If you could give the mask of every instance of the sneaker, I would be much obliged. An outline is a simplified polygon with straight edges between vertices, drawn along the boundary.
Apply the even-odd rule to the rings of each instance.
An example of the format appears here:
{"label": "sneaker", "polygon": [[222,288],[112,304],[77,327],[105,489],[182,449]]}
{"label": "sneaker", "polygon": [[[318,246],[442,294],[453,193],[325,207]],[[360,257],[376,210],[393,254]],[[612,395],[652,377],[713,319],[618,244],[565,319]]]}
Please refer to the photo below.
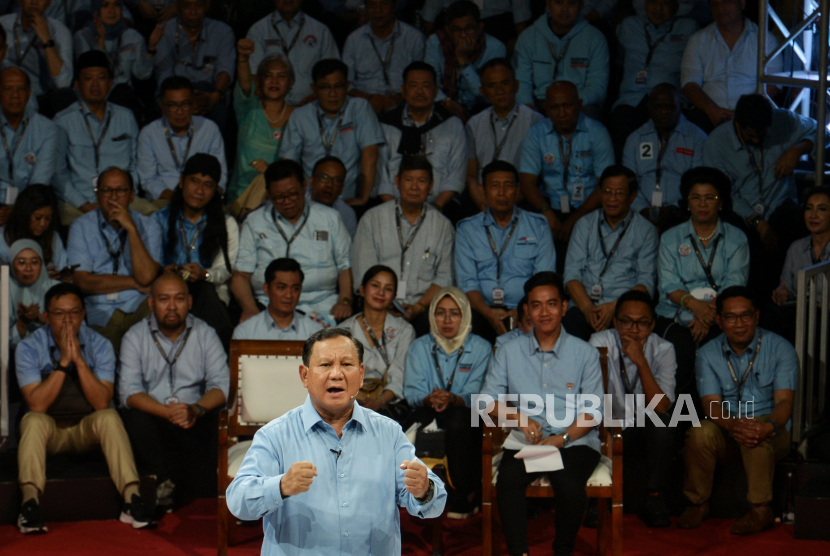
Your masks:
{"label": "sneaker", "polygon": [[699,527],[703,521],[708,517],[709,511],[708,501],[703,503],[698,505],[691,504],[687,507],[681,515],[677,523],[677,527],[683,529],[693,529]]}
{"label": "sneaker", "polygon": [[459,520],[471,518],[480,511],[480,507],[471,502],[465,501],[462,503],[455,504],[446,516],[449,519]]}
{"label": "sneaker", "polygon": [[133,493],[130,503],[125,503],[122,510],[119,520],[124,523],[131,524],[134,529],[152,528],[157,523],[153,520],[139,496]]}
{"label": "sneaker", "polygon": [[156,508],[163,508],[166,513],[171,513],[173,505],[173,497],[175,489],[175,485],[169,478],[156,486]]}
{"label": "sneaker", "polygon": [[21,533],[26,534],[41,534],[47,532],[47,528],[41,514],[38,502],[32,498],[22,505],[17,524]]}

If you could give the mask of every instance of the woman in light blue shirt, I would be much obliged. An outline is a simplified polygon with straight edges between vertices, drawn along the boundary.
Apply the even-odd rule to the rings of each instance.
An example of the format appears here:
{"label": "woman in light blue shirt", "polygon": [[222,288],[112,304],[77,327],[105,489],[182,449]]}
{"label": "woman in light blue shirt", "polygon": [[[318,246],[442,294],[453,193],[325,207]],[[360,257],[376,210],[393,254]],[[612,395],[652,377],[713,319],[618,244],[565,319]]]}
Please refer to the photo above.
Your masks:
{"label": "woman in light blue shirt", "polygon": [[[56,279],[61,278],[60,271],[67,267],[67,258],[64,245],[56,229],[57,223],[57,200],[51,187],[40,184],[33,184],[22,190],[14,204],[5,225],[0,227],[0,264],[11,263],[9,248],[16,241],[22,239],[32,239],[40,246],[42,258],[50,277]],[[71,279],[71,274],[65,272],[61,277],[67,281]]]}

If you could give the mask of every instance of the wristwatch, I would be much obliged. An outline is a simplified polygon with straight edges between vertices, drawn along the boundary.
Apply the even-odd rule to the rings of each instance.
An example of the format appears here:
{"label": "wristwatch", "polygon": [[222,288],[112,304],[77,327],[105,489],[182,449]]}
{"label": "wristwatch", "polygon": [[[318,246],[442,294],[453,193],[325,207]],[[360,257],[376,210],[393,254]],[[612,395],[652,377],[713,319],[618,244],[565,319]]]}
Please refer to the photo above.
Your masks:
{"label": "wristwatch", "polygon": [[201,418],[206,412],[205,408],[196,402],[194,405],[196,409],[196,416],[197,418]]}
{"label": "wristwatch", "polygon": [[423,505],[431,501],[434,495],[434,485],[432,481],[433,480],[429,480],[429,486],[427,491],[423,498],[415,498],[418,503]]}
{"label": "wristwatch", "polygon": [[563,434],[562,433],[563,443],[563,447],[566,447],[571,441],[571,439],[568,433],[567,432]]}
{"label": "wristwatch", "polygon": [[43,43],[42,46],[43,49],[55,47],[56,45],[54,39],[50,39],[50,40]]}

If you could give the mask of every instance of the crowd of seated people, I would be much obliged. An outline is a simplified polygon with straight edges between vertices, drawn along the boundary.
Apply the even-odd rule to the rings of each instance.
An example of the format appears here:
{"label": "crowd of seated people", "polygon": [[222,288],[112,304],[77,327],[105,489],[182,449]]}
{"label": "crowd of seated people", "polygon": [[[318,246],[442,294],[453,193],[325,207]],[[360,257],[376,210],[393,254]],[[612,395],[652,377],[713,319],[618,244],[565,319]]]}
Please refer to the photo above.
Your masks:
{"label": "crowd of seated people", "polygon": [[[771,526],[771,470],[788,438],[797,364],[791,347],[797,270],[830,259],[830,194],[825,186],[802,192],[793,173],[815,150],[818,122],[775,106],[781,90],[755,94],[758,26],[743,15],[743,0],[678,5],[678,0],[643,0],[631,14],[583,0],[425,1],[420,19],[396,0],[367,0],[365,13],[282,0],[245,23],[254,7],[223,15],[204,0],[129,1],[95,0],[72,12],[58,1],[20,0],[0,21],[0,260],[11,267],[10,343],[24,408],[19,443],[22,532],[46,531],[40,508],[46,454],[101,446],[124,502],[122,520],[138,528],[154,524],[136,488],[138,471],[156,475],[156,498],[165,509],[215,473],[217,416],[228,400],[230,340],[305,340],[321,327],[346,327],[365,347],[365,379],[356,402],[404,425],[443,428],[451,477],[449,517],[475,514],[480,494],[480,436],[470,424],[473,394],[529,393],[554,395],[603,393],[597,347],[608,347],[614,418],[626,415],[627,394],[643,394],[663,419],[685,393],[708,418],[705,427],[688,433],[685,449],[687,510],[679,526],[694,528],[707,516],[714,465],[738,445],[749,477],[751,512],[734,526],[735,533],[754,533]],[[599,459],[599,437],[591,425],[554,426],[531,418],[513,440],[560,447],[566,469],[549,474],[557,494],[555,554],[570,554],[586,503],[584,484]],[[637,427],[626,420],[626,441],[645,443],[649,499],[642,517],[650,527],[670,526],[665,500],[672,444],[681,430]],[[510,554],[527,553],[524,487],[536,479],[508,449],[500,464],[497,498]],[[758,418],[712,412],[709,402],[744,402],[751,391]],[[611,52],[619,53],[620,87],[610,86]],[[770,34],[767,53],[778,46]]]}

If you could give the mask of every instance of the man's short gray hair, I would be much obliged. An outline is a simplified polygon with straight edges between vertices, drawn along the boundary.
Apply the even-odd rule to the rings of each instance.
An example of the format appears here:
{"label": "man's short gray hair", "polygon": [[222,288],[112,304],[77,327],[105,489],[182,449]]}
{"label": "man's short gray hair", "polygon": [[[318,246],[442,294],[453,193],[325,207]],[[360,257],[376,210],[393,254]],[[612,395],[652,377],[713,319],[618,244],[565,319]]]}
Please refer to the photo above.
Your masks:
{"label": "man's short gray hair", "polygon": [[351,340],[357,352],[359,364],[363,364],[364,348],[363,344],[347,329],[341,328],[324,328],[312,334],[305,342],[302,356],[303,364],[308,368],[313,347],[316,343],[337,337],[345,337]]}

